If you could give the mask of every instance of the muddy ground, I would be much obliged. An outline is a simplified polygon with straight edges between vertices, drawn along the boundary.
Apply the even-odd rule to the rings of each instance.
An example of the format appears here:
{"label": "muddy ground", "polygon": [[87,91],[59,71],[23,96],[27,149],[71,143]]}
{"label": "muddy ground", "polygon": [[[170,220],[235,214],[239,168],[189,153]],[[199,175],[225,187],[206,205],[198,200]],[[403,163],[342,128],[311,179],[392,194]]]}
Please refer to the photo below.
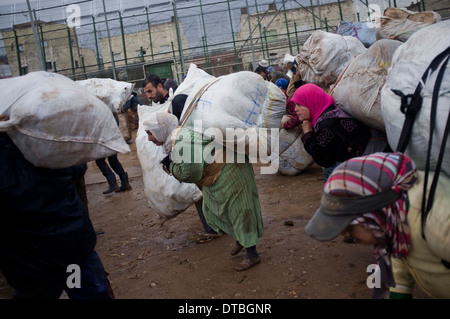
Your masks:
{"label": "muddy ground", "polygon": [[[262,263],[244,272],[238,272],[233,269],[245,256],[245,252],[233,257],[228,254],[235,242],[228,234],[205,243],[198,243],[193,239],[203,229],[194,205],[176,217],[165,222],[150,207],[144,194],[142,174],[133,137],[130,147],[132,152],[128,154],[119,154],[119,158],[130,177],[131,191],[106,195],[101,194],[107,187],[106,181],[93,161],[89,163],[85,178],[91,218],[98,235],[97,250],[109,275],[116,298],[121,299],[370,299],[371,290],[365,284],[369,274],[365,269],[375,261],[370,247],[352,243],[344,243],[342,236],[329,242],[319,242],[304,234],[304,227],[318,207],[323,184],[322,169],[315,164],[296,176],[270,175],[260,173],[260,164],[254,164],[254,168],[262,210],[264,229],[258,247]],[[0,283],[1,298],[9,298],[12,292],[3,279]],[[414,294],[415,298],[427,298],[418,288]]]}

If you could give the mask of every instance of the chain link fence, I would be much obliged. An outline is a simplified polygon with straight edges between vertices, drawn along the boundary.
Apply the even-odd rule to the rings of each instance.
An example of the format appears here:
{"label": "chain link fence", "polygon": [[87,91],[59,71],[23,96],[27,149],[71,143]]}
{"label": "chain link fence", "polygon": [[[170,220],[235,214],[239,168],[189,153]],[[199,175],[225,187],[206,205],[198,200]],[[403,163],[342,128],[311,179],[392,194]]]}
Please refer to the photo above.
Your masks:
{"label": "chain link fence", "polygon": [[[324,31],[335,32],[342,21],[366,21],[389,6],[396,6],[397,1],[325,0],[269,0],[265,1],[247,0],[210,0],[168,1],[164,2],[125,0],[121,1],[101,0],[67,1],[50,1],[40,0],[0,7],[0,25],[1,29],[0,50],[0,77],[19,76],[33,71],[44,70],[60,73],[77,80],[95,77],[104,77],[131,82],[141,82],[148,73],[155,73],[164,78],[173,78],[180,82],[192,62],[215,77],[243,70],[254,70],[258,61],[265,59],[277,70],[282,70],[285,54],[295,55],[299,53],[302,45],[313,31],[320,29]],[[424,0],[416,3],[416,11],[428,9]],[[441,8],[440,14],[448,15],[448,8]]]}

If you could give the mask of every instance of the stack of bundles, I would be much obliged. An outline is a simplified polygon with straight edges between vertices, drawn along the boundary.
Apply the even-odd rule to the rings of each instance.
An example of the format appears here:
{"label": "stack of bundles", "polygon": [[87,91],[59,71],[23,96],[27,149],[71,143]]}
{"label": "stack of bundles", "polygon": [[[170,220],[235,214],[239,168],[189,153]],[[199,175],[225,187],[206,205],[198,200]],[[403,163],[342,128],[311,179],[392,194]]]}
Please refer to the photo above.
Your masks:
{"label": "stack of bundles", "polygon": [[431,24],[441,21],[441,16],[433,11],[417,12],[396,8],[386,8],[382,16],[376,19],[376,40],[389,38],[398,40],[403,42],[407,41],[410,36],[417,31]]}
{"label": "stack of bundles", "polygon": [[[392,149],[397,150],[403,126],[406,118],[404,113],[405,109],[401,109],[402,102],[410,101],[418,86],[422,87],[416,94],[420,102],[418,112],[413,123],[411,135],[405,153],[413,159],[419,169],[425,169],[426,163],[426,156],[430,139],[430,131],[432,135],[430,169],[435,170],[446,125],[450,110],[450,63],[442,68],[443,76],[440,86],[436,85],[439,71],[443,65],[442,61],[437,65],[433,66],[433,71],[429,70],[429,66],[436,57],[442,57],[441,53],[445,54],[446,50],[450,51],[450,39],[448,35],[450,31],[450,19],[429,26],[415,33],[403,44],[397,49],[392,60],[392,64],[387,76],[386,82],[381,91],[381,109],[383,118],[385,122],[387,138]],[[443,155],[442,170],[450,176],[450,155],[449,142],[447,142]],[[434,89],[438,98],[435,112],[433,111],[432,104]],[[413,106],[407,109],[414,110]]]}
{"label": "stack of bundles", "polygon": [[325,32],[320,30],[315,30],[304,44],[297,58],[298,64],[298,73],[299,71],[303,82],[315,84],[327,90],[337,79],[348,63],[352,61],[354,57],[365,52],[367,50],[360,40],[352,36],[342,36],[337,34]]}
{"label": "stack of bundles", "polygon": [[0,114],[8,116],[10,120],[0,122],[0,130],[8,134],[27,160],[36,166],[53,169],[65,168],[108,156],[118,153],[126,153],[130,152],[129,146],[125,143],[111,111],[108,106],[87,90],[65,76],[53,73],[39,71],[30,73],[24,76],[0,80],[0,91],[3,98],[0,104]]}
{"label": "stack of bundles", "polygon": [[180,122],[183,127],[203,134],[205,138],[211,139],[220,144],[239,153],[249,155],[254,161],[257,157],[263,161],[270,161],[278,156],[278,136],[281,120],[286,111],[286,98],[283,92],[273,83],[265,80],[259,75],[254,72],[242,71],[222,76],[216,78],[198,71],[197,67],[191,64],[187,77],[180,85],[175,94],[183,93],[188,95]]}
{"label": "stack of bundles", "polygon": [[367,48],[374,44],[376,40],[376,28],[374,23],[370,22],[352,22],[344,20],[340,24],[336,32],[338,34],[344,36],[352,36],[360,40],[364,45]]}
{"label": "stack of bundles", "polygon": [[164,171],[160,162],[167,154],[164,153],[162,147],[156,145],[148,140],[148,136],[142,124],[148,117],[151,113],[159,111],[167,112],[170,102],[156,106],[138,105],[139,125],[136,138],[136,145],[137,153],[143,173],[144,193],[151,208],[162,218],[167,220],[172,218],[183,212],[194,203],[202,199],[202,193],[198,187],[194,184],[188,183],[181,183],[174,177],[168,174]]}
{"label": "stack of bundles", "polygon": [[278,171],[283,175],[294,176],[299,174],[314,163],[313,158],[307,153],[301,140],[302,134],[303,136],[301,125],[288,130],[281,128],[280,135],[280,147],[279,166]]}
{"label": "stack of bundles", "polygon": [[380,91],[384,84],[391,61],[395,51],[403,43],[395,40],[384,39],[378,41],[374,44],[365,52],[354,59],[342,73],[332,89],[330,93],[334,98],[337,105],[341,107],[345,112],[372,128],[385,132],[385,126],[381,111],[381,95]]}
{"label": "stack of bundles", "polygon": [[[91,78],[91,79],[75,81],[80,85],[87,89],[111,108],[114,113],[118,113],[122,107],[131,96],[134,84],[122,81],[119,81],[107,78]],[[126,142],[132,139],[130,126],[127,122],[126,115],[122,113],[118,114],[119,122],[119,128]]]}

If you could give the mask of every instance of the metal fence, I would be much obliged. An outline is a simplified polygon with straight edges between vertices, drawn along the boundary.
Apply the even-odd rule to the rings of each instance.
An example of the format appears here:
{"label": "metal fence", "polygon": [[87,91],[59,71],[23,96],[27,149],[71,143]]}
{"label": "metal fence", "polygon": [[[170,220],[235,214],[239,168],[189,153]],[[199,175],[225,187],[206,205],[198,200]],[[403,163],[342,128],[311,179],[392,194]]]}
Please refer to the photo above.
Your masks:
{"label": "metal fence", "polygon": [[[43,70],[57,72],[77,80],[93,77],[106,77],[124,81],[135,82],[141,81],[149,73],[156,73],[163,77],[172,77],[180,81],[192,62],[215,76],[242,70],[253,70],[258,60],[266,59],[277,69],[281,69],[285,52],[295,56],[310,34],[318,29],[334,33],[342,20],[359,21],[370,19],[377,9],[382,12],[387,6],[397,6],[397,1],[327,0],[268,0],[264,1],[248,0],[210,0],[168,1],[164,2],[127,0],[119,1],[104,0],[64,1],[50,1],[40,0],[0,7],[0,24],[2,31],[0,42],[0,57],[3,62],[0,77],[18,76],[32,71]],[[418,11],[427,10],[425,1],[419,1],[416,5]]]}

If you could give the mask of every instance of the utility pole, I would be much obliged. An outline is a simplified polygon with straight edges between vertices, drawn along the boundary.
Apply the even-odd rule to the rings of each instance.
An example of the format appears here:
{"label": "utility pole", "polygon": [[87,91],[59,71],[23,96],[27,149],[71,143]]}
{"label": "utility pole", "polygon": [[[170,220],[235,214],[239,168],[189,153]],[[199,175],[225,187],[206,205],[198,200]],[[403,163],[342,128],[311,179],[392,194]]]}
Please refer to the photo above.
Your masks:
{"label": "utility pole", "polygon": [[33,35],[36,48],[36,54],[39,62],[40,70],[45,71],[46,71],[46,65],[44,60],[43,59],[42,51],[39,38],[38,35],[36,26],[36,22],[33,17],[29,0],[27,0],[27,4],[31,23]]}
{"label": "utility pole", "polygon": [[256,67],[255,55],[254,50],[252,34],[250,18],[249,6],[248,5],[248,0],[246,0],[247,17],[249,30],[249,35],[251,47],[252,57],[253,69],[257,68]]}
{"label": "utility pole", "polygon": [[106,11],[105,2],[106,1],[102,0],[103,4],[104,13],[106,26],[108,38],[110,53],[112,64],[113,74],[114,80],[117,80],[116,74],[114,57],[112,49],[110,33],[109,29],[107,16]]}

